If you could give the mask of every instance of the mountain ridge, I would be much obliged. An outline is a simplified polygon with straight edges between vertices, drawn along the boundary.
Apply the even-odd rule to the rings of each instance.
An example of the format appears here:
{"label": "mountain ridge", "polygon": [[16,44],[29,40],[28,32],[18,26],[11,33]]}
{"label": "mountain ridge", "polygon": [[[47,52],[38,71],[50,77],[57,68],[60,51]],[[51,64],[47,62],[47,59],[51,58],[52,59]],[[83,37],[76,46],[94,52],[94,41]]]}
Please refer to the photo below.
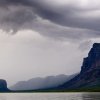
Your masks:
{"label": "mountain ridge", "polygon": [[75,89],[82,88],[86,88],[90,87],[91,89],[91,87],[100,86],[100,43],[94,43],[92,48],[91,49],[88,54],[88,57],[84,58],[80,73],[75,77],[69,81],[58,87],[55,89]]}
{"label": "mountain ridge", "polygon": [[12,90],[33,90],[38,89],[49,88],[61,85],[63,84],[67,81],[68,81],[77,75],[78,74],[68,75],[61,74],[61,75],[52,76],[48,76],[44,78],[39,77],[30,79],[26,81],[20,81],[18,82],[14,85],[9,88]]}

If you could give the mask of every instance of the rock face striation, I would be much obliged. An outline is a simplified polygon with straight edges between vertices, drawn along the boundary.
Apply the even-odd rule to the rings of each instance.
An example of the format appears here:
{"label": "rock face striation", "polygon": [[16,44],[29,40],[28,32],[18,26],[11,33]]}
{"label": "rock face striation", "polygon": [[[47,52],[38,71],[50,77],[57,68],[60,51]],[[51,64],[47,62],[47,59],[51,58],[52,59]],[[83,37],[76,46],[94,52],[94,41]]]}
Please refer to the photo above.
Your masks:
{"label": "rock face striation", "polygon": [[100,43],[94,43],[93,46],[88,54],[88,57],[84,58],[80,73],[81,74],[79,74],[74,78],[71,80],[67,82],[58,88],[67,89],[71,89],[84,88],[98,86],[100,86]]}
{"label": "rock face striation", "polygon": [[7,82],[5,80],[1,79],[0,80],[0,92],[8,92],[9,90],[7,87]]}

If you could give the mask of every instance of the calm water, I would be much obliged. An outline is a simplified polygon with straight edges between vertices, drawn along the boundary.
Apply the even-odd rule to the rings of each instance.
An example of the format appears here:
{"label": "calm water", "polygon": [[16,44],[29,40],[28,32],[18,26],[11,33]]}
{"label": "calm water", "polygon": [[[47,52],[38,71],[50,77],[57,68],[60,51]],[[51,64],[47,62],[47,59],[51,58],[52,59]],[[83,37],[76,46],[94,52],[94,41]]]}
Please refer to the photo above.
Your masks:
{"label": "calm water", "polygon": [[16,94],[17,93],[11,94],[12,93],[8,94],[0,94],[0,100],[100,100],[100,93],[32,93],[34,94],[30,93]]}

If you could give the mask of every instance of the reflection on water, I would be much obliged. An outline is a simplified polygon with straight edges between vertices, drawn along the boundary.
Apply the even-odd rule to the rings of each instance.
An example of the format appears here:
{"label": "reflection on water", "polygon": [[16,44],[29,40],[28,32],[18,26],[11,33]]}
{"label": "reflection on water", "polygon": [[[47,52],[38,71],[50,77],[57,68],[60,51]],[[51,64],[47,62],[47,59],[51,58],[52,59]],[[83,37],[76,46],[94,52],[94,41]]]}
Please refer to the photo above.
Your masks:
{"label": "reflection on water", "polygon": [[100,93],[83,93],[82,96],[82,100],[100,100]]}
{"label": "reflection on water", "polygon": [[0,94],[0,100],[100,100],[100,93],[18,93],[20,94],[14,93],[9,93],[11,94],[7,93],[8,94],[4,93],[6,94]]}

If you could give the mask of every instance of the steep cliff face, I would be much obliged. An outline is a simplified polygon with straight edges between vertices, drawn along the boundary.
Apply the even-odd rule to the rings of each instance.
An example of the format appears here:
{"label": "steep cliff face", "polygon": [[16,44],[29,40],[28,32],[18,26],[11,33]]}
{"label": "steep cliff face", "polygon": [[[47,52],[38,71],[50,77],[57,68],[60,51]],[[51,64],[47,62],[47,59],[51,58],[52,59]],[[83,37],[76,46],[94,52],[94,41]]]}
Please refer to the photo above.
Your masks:
{"label": "steep cliff face", "polygon": [[94,43],[93,46],[88,54],[88,57],[84,58],[82,68],[81,66],[81,71],[79,75],[78,75],[74,78],[68,82],[67,82],[63,85],[60,87],[58,88],[68,89],[72,89],[76,88],[87,87],[100,86],[100,43]]}
{"label": "steep cliff face", "polygon": [[87,72],[87,71],[100,68],[99,65],[100,67],[100,43],[96,43],[92,45],[94,46],[93,47],[90,51],[87,58],[84,58],[83,65],[82,66],[81,73]]}
{"label": "steep cliff face", "polygon": [[7,88],[7,82],[4,80],[0,79],[0,92],[6,92],[10,90]]}

